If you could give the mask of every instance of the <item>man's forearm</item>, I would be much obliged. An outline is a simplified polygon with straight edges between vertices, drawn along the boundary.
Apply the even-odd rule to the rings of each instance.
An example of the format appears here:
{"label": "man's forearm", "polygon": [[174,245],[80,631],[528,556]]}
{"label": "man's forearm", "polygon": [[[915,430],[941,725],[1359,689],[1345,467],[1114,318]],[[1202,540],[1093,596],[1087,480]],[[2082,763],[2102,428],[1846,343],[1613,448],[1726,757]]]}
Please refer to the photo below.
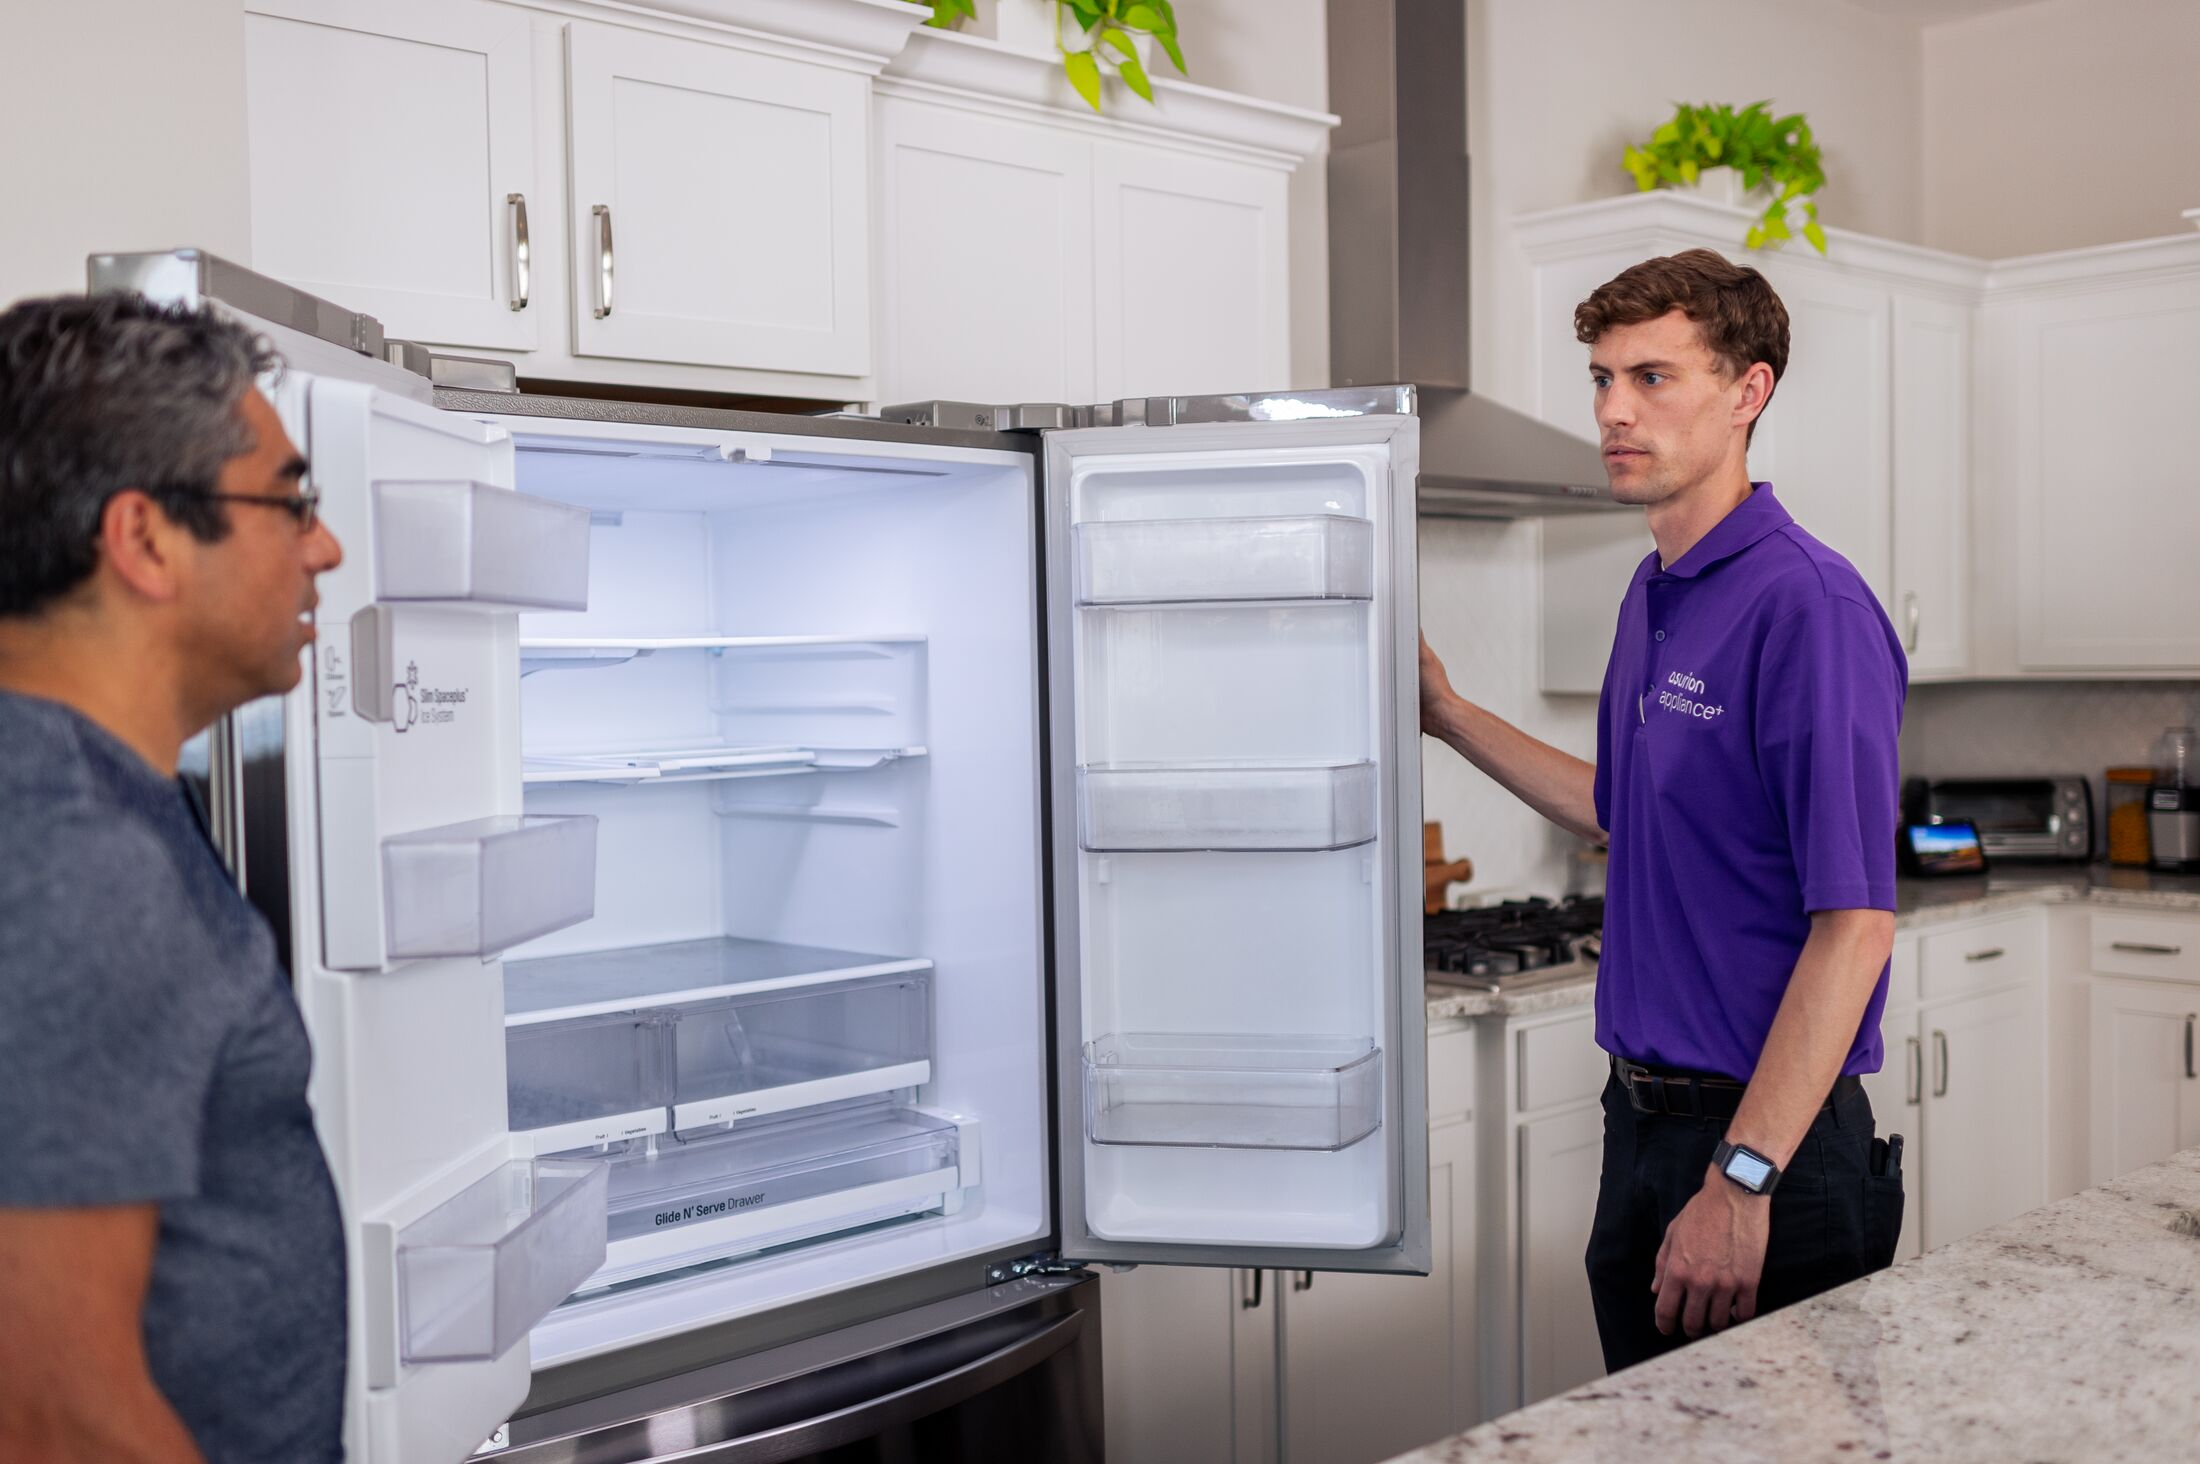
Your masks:
{"label": "man's forearm", "polygon": [[1728,1129],[1728,1138],[1765,1154],[1784,1169],[1839,1076],[1893,942],[1893,915],[1879,910],[1822,911],[1812,916],[1812,929],[1793,972],[1741,1104]]}
{"label": "man's forearm", "polygon": [[1542,815],[1586,840],[1599,843],[1607,836],[1597,821],[1594,799],[1594,765],[1539,740],[1455,694],[1444,700],[1434,729],[1441,740]]}

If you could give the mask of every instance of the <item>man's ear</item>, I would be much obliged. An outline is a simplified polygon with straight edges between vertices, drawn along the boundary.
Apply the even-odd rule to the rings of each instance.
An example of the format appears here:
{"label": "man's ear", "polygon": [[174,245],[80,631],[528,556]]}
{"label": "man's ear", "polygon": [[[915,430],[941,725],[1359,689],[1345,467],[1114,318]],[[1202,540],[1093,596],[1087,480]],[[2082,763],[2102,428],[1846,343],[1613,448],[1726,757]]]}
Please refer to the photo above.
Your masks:
{"label": "man's ear", "polygon": [[1741,391],[1735,410],[1734,425],[1748,426],[1754,424],[1768,406],[1776,384],[1769,365],[1761,361],[1752,363],[1742,374],[1739,380]]}
{"label": "man's ear", "polygon": [[127,489],[116,494],[104,505],[98,524],[97,545],[101,563],[134,597],[156,603],[168,603],[180,594],[187,530],[168,517],[155,500],[141,490]]}

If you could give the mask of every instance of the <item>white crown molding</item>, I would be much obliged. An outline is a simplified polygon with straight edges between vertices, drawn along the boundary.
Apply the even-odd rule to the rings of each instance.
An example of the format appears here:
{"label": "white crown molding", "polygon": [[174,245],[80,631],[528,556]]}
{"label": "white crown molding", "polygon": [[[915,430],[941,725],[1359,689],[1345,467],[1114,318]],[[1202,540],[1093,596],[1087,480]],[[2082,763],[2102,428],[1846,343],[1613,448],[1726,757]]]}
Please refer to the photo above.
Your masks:
{"label": "white crown molding", "polygon": [[525,9],[718,41],[745,43],[755,49],[876,76],[904,47],[910,35],[930,16],[929,8],[903,0],[648,0],[517,0]]}
{"label": "white crown molding", "polygon": [[1340,119],[1331,114],[1253,98],[1165,77],[1154,77],[1155,105],[1149,106],[1111,78],[1107,83],[1105,116],[1095,114],[1069,85],[1054,54],[1005,47],[984,38],[928,28],[915,31],[875,85],[877,92],[1030,119],[1036,115],[1070,130],[1147,142],[1189,144],[1290,170],[1320,149]]}
{"label": "white crown molding", "polygon": [[1987,288],[1993,298],[2017,298],[2046,293],[2064,294],[2088,286],[2106,289],[2125,288],[2175,276],[2190,276],[2200,271],[2200,231],[2000,260],[1990,264]]}

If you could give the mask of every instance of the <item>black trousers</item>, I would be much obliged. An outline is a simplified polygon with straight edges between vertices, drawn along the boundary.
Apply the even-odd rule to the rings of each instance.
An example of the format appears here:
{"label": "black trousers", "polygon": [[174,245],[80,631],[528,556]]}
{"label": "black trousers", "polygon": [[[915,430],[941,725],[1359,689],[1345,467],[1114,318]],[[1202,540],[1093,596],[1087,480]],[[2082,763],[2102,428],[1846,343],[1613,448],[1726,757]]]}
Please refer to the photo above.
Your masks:
{"label": "black trousers", "polygon": [[[1686,1332],[1659,1333],[1651,1281],[1665,1230],[1704,1183],[1713,1148],[1723,1135],[1727,1120],[1637,1113],[1615,1076],[1603,1090],[1604,1138],[1600,1187],[1586,1262],[1606,1369],[1613,1372],[1687,1344]],[[1890,1263],[1901,1225],[1901,1176],[1872,1174],[1873,1115],[1862,1089],[1848,1083],[1832,1106],[1818,1115],[1773,1192],[1769,1241],[1758,1292],[1757,1315],[1836,1287]]]}

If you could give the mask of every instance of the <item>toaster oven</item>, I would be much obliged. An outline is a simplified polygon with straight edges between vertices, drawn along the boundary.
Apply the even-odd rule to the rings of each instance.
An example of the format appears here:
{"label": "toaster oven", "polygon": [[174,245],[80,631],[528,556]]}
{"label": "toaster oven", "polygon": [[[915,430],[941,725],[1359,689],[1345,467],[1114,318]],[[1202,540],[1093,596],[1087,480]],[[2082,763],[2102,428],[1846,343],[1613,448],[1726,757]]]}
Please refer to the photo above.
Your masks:
{"label": "toaster oven", "polygon": [[2091,790],[2087,780],[2078,774],[2040,777],[1959,778],[1911,779],[1904,784],[1902,815],[1907,823],[1969,822],[1976,825],[1988,860],[2085,861],[2091,857],[2093,821]]}

